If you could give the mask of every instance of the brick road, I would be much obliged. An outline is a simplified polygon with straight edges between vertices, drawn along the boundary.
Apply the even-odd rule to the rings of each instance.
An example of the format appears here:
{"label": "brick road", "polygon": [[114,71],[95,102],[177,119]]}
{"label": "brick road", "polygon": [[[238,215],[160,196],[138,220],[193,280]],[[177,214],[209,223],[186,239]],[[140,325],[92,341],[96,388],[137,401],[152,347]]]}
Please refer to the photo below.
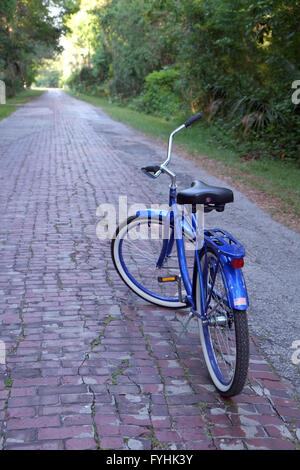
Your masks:
{"label": "brick road", "polygon": [[[139,175],[135,167],[151,160],[151,147],[140,143],[136,133],[122,125],[115,123],[89,105],[75,100],[61,92],[51,91],[22,108],[0,124],[0,209],[1,213],[0,242],[1,251],[0,268],[0,339],[6,345],[6,362],[0,366],[0,424],[2,449],[194,449],[299,449],[300,427],[300,408],[293,398],[293,387],[271,369],[266,360],[257,352],[256,339],[252,337],[249,380],[242,394],[232,399],[223,399],[217,394],[208,377],[200,350],[197,332],[193,323],[186,337],[178,340],[182,314],[148,305],[129,293],[114,271],[110,258],[109,241],[99,241],[96,236],[96,208],[103,202],[117,203],[119,194],[128,195],[128,202],[159,202],[168,190]],[[123,144],[116,149],[113,144],[117,140]]]}

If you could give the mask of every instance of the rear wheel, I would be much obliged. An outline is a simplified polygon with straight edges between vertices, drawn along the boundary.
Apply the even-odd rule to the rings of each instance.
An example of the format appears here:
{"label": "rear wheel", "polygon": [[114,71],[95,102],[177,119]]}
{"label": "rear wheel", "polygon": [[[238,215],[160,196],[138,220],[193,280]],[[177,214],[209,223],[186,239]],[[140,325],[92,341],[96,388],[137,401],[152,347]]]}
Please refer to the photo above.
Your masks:
{"label": "rear wheel", "polygon": [[[198,319],[201,344],[206,364],[213,382],[216,387],[223,396],[233,396],[241,392],[244,386],[247,377],[249,358],[249,338],[247,316],[246,311],[240,311],[229,307],[228,292],[228,287],[225,275],[221,265],[213,251],[208,250],[206,254],[202,254],[201,259],[202,273],[206,261],[206,276],[204,273],[204,288],[206,295],[206,311],[208,322],[206,323]],[[196,303],[197,311],[201,311],[201,298],[199,276],[198,277],[196,287]]]}

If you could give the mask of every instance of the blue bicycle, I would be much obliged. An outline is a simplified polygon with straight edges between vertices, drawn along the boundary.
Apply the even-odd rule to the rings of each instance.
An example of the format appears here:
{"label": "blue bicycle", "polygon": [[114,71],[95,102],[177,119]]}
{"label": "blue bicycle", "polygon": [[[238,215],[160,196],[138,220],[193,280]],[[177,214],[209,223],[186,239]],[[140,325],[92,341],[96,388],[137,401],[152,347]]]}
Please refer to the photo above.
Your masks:
{"label": "blue bicycle", "polygon": [[208,230],[203,227],[203,214],[215,210],[219,212],[224,211],[225,204],[233,202],[233,193],[230,189],[208,185],[201,181],[193,181],[190,188],[177,192],[176,174],[167,167],[171,159],[173,136],[201,118],[202,114],[198,113],[172,132],[169,138],[167,159],[159,166],[149,166],[141,169],[152,178],[156,178],[162,174],[168,175],[171,179],[169,194],[169,203],[166,210],[160,209],[141,210],[119,225],[111,244],[112,258],[116,269],[127,286],[145,300],[160,306],[172,308],[190,308],[190,314],[184,327],[185,331],[189,322],[195,315],[198,320],[201,345],[208,370],[212,380],[218,391],[224,396],[232,396],[242,392],[247,377],[249,358],[249,338],[247,317],[248,297],[242,269],[244,263],[245,249],[229,232],[217,228]]}

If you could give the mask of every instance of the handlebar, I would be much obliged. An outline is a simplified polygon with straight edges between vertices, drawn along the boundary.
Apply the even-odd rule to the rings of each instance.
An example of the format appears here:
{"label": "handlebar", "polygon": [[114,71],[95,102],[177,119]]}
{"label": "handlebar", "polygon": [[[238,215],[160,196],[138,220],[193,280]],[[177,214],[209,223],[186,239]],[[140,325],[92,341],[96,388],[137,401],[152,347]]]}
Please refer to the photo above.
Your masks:
{"label": "handlebar", "polygon": [[185,121],[184,125],[186,128],[193,124],[195,122],[202,118],[202,114],[201,113],[197,113],[197,114],[191,117],[186,121]]}
{"label": "handlebar", "polygon": [[160,175],[157,175],[156,177],[155,174],[159,172],[159,174],[161,173],[161,171],[160,166],[147,166],[140,169],[146,174],[146,175],[152,178],[155,178]]}
{"label": "handlebar", "polygon": [[167,158],[160,166],[147,166],[140,169],[148,176],[152,178],[157,178],[162,172],[168,174],[172,179],[175,185],[175,174],[166,168],[168,165],[171,159],[173,139],[174,135],[178,133],[182,130],[190,126],[203,117],[201,113],[198,113],[186,120],[185,123],[180,126],[171,133],[169,138]]}

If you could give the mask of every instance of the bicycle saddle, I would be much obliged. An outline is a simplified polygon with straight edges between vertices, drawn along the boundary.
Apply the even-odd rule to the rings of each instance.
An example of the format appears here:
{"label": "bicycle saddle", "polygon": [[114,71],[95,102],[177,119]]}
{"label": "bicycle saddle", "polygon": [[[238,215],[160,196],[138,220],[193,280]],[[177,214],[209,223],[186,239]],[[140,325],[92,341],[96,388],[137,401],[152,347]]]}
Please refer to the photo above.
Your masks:
{"label": "bicycle saddle", "polygon": [[192,181],[191,187],[178,192],[177,197],[177,204],[203,204],[211,209],[222,210],[224,209],[224,205],[227,203],[233,202],[233,192],[229,189],[221,187],[207,185],[207,184],[199,180]]}

